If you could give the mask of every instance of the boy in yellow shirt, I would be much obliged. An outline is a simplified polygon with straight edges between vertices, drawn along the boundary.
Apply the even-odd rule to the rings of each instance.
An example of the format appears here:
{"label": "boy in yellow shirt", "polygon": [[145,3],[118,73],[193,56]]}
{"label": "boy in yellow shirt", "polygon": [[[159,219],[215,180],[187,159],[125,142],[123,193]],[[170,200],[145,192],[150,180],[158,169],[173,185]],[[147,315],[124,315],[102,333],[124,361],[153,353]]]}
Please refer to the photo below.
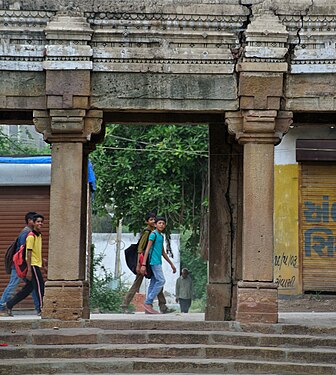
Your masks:
{"label": "boy in yellow shirt", "polygon": [[44,282],[41,270],[43,264],[42,253],[42,240],[41,229],[43,225],[44,216],[40,214],[33,215],[33,221],[34,229],[28,235],[26,239],[26,260],[28,268],[28,271],[26,276],[27,282],[19,292],[7,302],[6,306],[8,311],[8,315],[12,317],[12,308],[18,303],[27,297],[35,289],[39,302],[39,313],[41,313],[43,296],[44,296]]}

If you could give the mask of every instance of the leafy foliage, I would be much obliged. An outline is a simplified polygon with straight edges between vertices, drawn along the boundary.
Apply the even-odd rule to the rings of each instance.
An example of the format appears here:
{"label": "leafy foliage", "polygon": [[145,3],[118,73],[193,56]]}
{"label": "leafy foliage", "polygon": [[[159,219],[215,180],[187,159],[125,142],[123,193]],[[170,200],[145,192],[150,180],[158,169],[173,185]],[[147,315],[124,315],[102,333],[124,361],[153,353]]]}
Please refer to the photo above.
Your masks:
{"label": "leafy foliage", "polygon": [[[45,148],[37,148],[32,145],[28,145],[24,142],[22,140],[18,140],[16,135],[6,135],[0,126],[0,155],[19,155],[23,156],[36,155],[46,155],[51,153],[50,147],[46,144]],[[25,133],[28,138],[31,138],[31,134],[26,130]]]}
{"label": "leafy foliage", "polygon": [[112,124],[108,126],[104,143],[98,146],[91,158],[98,181],[94,202],[94,210],[102,215],[108,210],[112,210],[115,227],[121,218],[130,229],[136,232],[143,226],[145,213],[157,207],[159,214],[167,217],[167,226],[166,233],[169,235],[173,229],[190,228],[195,239],[195,245],[199,241],[202,207],[206,207],[207,168],[207,156],[208,138],[207,127],[203,126],[152,125],[148,126],[137,125],[129,126]]}
{"label": "leafy foliage", "polygon": [[[123,286],[120,280],[117,280],[117,287],[112,289],[111,285],[114,280],[115,282],[112,272],[107,271],[105,267],[102,264],[103,259],[104,255],[100,254],[96,256],[92,256],[91,281],[90,298],[90,305],[91,309],[98,309],[99,313],[110,312],[120,312],[120,306],[126,293],[127,293],[127,289]],[[99,277],[98,273],[98,268],[101,272]]]}

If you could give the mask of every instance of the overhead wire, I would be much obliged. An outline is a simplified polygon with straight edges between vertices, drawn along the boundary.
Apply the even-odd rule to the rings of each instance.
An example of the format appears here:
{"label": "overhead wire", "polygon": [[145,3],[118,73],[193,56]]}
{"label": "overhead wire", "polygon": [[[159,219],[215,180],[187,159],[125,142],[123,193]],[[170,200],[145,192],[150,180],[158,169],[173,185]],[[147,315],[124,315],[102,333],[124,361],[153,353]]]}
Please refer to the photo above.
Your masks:
{"label": "overhead wire", "polygon": [[15,140],[10,139],[12,138],[10,137],[5,134],[0,130],[0,137],[2,137],[6,139],[12,144],[20,151],[24,153],[25,153],[25,150],[19,147],[14,141]]}
{"label": "overhead wire", "polygon": [[162,150],[164,149],[159,149],[158,150],[157,145],[153,145],[152,143],[147,142],[128,138],[111,134],[107,135],[116,139],[124,140],[130,142],[139,144],[140,143],[148,146],[148,145],[153,147],[151,149],[131,148],[124,147],[102,146],[101,144],[100,148],[107,149],[116,150],[133,151],[148,152],[159,151],[165,153],[165,152],[170,153],[178,152],[192,155],[196,155],[205,157],[209,157],[206,151],[187,150],[173,149],[173,148]]}

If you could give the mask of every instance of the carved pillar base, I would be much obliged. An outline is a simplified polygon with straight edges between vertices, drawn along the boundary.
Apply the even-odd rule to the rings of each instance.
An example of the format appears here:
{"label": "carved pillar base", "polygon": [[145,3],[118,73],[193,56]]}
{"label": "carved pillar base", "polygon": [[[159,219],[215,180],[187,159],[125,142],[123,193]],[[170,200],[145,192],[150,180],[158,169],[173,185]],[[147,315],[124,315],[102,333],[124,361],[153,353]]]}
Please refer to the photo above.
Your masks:
{"label": "carved pillar base", "polygon": [[45,319],[75,320],[84,319],[89,319],[90,315],[89,302],[89,284],[85,281],[47,281],[45,287],[45,292],[44,303],[42,313],[42,318]]}
{"label": "carved pillar base", "polygon": [[265,282],[250,282],[242,281],[238,283],[237,296],[237,309],[236,320],[242,323],[263,323],[272,324],[278,322],[278,311],[277,288],[277,284]]}

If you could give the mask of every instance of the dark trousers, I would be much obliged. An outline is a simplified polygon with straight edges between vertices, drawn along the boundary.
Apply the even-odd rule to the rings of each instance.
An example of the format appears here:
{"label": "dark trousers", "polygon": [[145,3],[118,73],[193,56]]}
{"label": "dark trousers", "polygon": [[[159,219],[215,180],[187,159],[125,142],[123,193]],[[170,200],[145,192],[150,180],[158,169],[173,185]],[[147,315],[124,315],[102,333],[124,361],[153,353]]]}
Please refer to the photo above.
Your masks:
{"label": "dark trousers", "polygon": [[181,311],[181,313],[188,313],[189,309],[191,305],[191,299],[185,299],[179,298],[179,302]]}
{"label": "dark trousers", "polygon": [[35,290],[39,301],[39,310],[41,310],[44,293],[44,282],[42,274],[40,268],[37,266],[32,266],[32,279],[28,281],[18,293],[12,298],[7,302],[7,306],[10,310],[17,304],[24,299]]}

